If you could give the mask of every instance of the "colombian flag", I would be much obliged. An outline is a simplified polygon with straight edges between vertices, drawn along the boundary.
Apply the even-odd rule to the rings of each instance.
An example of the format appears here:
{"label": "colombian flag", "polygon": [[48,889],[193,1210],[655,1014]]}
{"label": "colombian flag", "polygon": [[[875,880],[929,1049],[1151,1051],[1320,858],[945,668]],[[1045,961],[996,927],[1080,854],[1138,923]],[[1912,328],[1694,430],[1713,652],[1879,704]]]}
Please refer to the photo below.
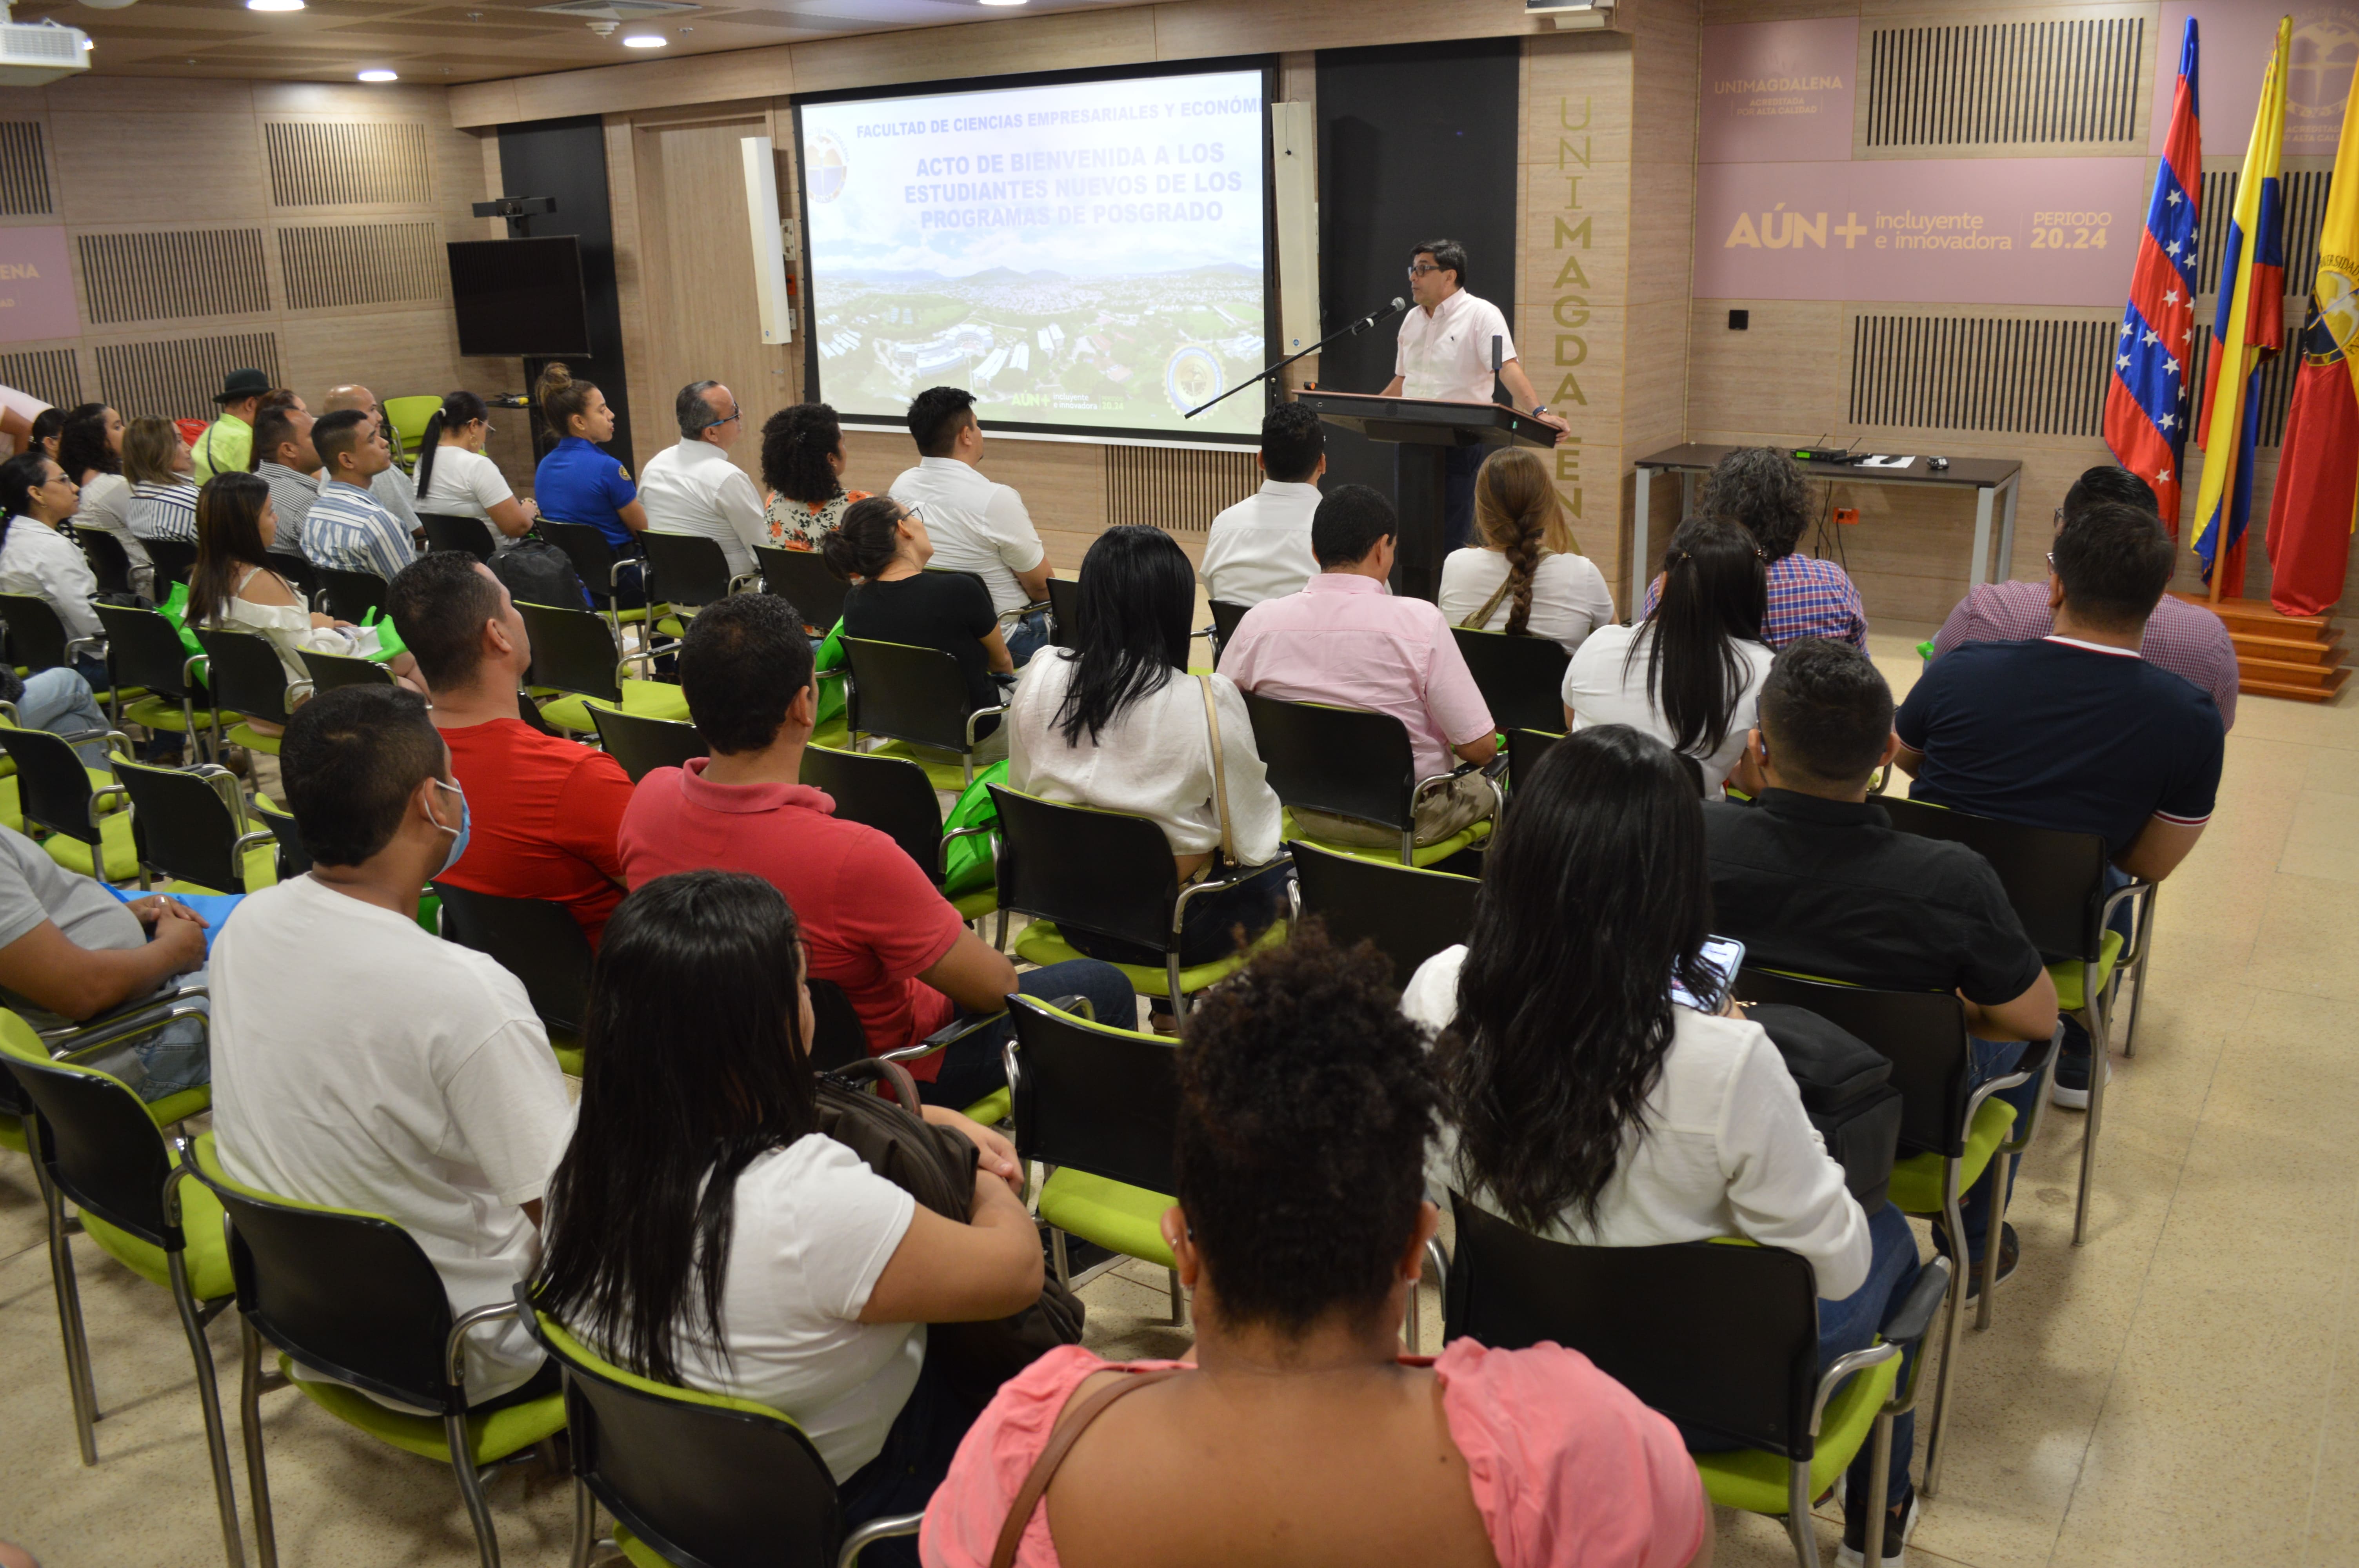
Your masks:
{"label": "colombian flag", "polygon": [[2206,453],[2195,509],[2194,549],[2221,598],[2239,596],[2242,587],[2245,535],[2251,511],[2253,459],[2258,433],[2260,366],[2282,347],[2284,270],[2279,171],[2286,106],[2286,76],[2290,52],[2291,18],[2281,18],[2245,159],[2223,253],[2202,423],[2197,438]]}
{"label": "colombian flag", "polygon": [[2342,598],[2354,515],[2359,515],[2359,92],[2353,92],[2346,111],[2320,239],[2318,269],[2300,350],[2303,356],[2278,468],[2267,535],[2272,575],[2270,595],[2273,607],[2288,615],[2318,615]]}

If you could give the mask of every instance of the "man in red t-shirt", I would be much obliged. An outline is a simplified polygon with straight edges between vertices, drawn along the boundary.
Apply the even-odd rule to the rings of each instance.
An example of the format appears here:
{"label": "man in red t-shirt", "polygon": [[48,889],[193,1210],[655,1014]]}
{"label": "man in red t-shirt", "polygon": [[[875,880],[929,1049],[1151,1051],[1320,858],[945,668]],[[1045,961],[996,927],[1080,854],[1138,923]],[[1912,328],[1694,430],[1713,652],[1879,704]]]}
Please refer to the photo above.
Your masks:
{"label": "man in red t-shirt", "polygon": [[525,627],[506,588],[476,558],[463,551],[435,551],[398,572],[387,589],[387,611],[431,691],[432,720],[451,751],[453,772],[469,802],[470,838],[464,854],[440,878],[470,892],[562,903],[594,947],[625,890],[616,838],[633,787],[622,766],[600,750],[539,731],[520,719],[517,692],[532,655]]}
{"label": "man in red t-shirt", "polygon": [[[707,606],[692,621],[679,654],[679,674],[691,715],[712,755],[645,775],[624,819],[620,842],[626,880],[633,889],[665,874],[704,868],[743,871],[765,878],[780,890],[798,916],[812,976],[841,986],[859,1016],[872,1054],[913,1044],[961,1013],[999,1012],[1011,991],[1049,998],[1077,993],[1089,997],[1099,1020],[1129,1026],[1136,1022],[1136,995],[1118,968],[1092,959],[1071,961],[1023,973],[965,925],[929,877],[892,838],[867,826],[836,818],[832,797],[799,782],[800,759],[816,719],[811,647],[795,610],[780,597],[745,593]],[[908,1065],[928,1102],[962,1108],[1005,1085],[998,1029],[971,1034],[951,1051]]]}

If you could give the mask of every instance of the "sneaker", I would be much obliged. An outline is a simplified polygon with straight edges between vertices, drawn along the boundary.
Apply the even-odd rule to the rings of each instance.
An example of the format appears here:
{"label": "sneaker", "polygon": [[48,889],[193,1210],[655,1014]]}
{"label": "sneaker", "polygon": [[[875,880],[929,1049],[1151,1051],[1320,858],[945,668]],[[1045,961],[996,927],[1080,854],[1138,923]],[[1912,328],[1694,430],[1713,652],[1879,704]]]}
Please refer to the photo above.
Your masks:
{"label": "sneaker", "polygon": [[[1897,1507],[1897,1517],[1888,1514],[1885,1522],[1879,1568],[1902,1568],[1906,1562],[1906,1543],[1919,1519],[1919,1501],[1912,1488],[1905,1502]],[[1862,1522],[1853,1517],[1847,1506],[1844,1539],[1836,1561],[1843,1568],[1864,1568],[1864,1530]]]}
{"label": "sneaker", "polygon": [[[2001,1244],[1996,1283],[2003,1284],[2008,1281],[2019,1265],[2020,1254],[2019,1237],[2011,1223],[2003,1222]],[[1969,1259],[1964,1264],[1966,1299],[1973,1300],[1979,1296],[1982,1283],[1981,1270],[1978,1263]],[[1932,1240],[1937,1252],[1957,1263],[1956,1254],[1951,1250],[1944,1227],[1937,1223],[1932,1228]]]}
{"label": "sneaker", "polygon": [[[2066,1054],[2059,1058],[2051,1093],[2051,1103],[2060,1108],[2085,1111],[2089,1105],[2088,1056]],[[2105,1083],[2110,1083],[2111,1072],[2109,1059],[2103,1069]]]}

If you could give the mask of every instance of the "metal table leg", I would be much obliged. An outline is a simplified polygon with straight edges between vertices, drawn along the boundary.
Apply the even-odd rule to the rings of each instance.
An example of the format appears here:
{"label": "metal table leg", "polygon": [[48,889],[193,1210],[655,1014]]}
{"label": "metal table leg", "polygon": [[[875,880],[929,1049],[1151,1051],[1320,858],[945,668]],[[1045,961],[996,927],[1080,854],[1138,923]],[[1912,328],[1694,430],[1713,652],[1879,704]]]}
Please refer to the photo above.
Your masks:
{"label": "metal table leg", "polygon": [[1650,488],[1654,470],[1641,466],[1636,470],[1635,500],[1628,596],[1622,609],[1626,621],[1636,622],[1644,602],[1647,573]]}
{"label": "metal table leg", "polygon": [[2005,495],[2004,508],[2000,522],[1998,556],[1994,571],[1994,581],[2011,580],[2018,501],[2021,488],[2021,475],[2019,470],[2000,487]]}
{"label": "metal table leg", "polygon": [[1978,587],[1988,581],[1989,555],[1992,536],[1995,492],[1993,487],[1978,486],[1976,490],[1976,512],[1970,587]]}

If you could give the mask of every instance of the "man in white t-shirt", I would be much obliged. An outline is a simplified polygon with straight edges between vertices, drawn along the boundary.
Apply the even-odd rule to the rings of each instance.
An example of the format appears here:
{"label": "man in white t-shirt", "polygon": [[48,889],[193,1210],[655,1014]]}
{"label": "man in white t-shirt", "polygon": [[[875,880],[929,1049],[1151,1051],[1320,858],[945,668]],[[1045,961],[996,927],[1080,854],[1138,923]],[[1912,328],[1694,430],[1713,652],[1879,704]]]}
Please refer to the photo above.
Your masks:
{"label": "man in white t-shirt", "polygon": [[[415,921],[419,889],[458,858],[468,838],[467,806],[422,697],[400,687],[367,686],[331,689],[296,710],[280,750],[288,804],[315,866],[311,873],[249,896],[214,943],[212,969],[213,1122],[223,1166],[234,1178],[289,1199],[384,1215],[403,1226],[438,1268],[454,1313],[506,1301],[537,1264],[541,1196],[570,1135],[571,1115],[562,1076],[522,982],[485,956],[428,934]],[[475,1330],[467,1346],[466,1383],[471,1406],[556,1386],[525,1330],[512,1323]]]}
{"label": "man in white t-shirt", "polygon": [[[1440,239],[1416,246],[1408,269],[1414,302],[1399,328],[1395,375],[1382,395],[1488,404],[1494,402],[1494,346],[1499,361],[1495,378],[1509,392],[1511,404],[1562,432],[1570,426],[1541,405],[1519,362],[1505,315],[1494,304],[1466,292],[1467,259],[1464,248],[1455,240]],[[1463,547],[1472,537],[1474,477],[1489,448],[1470,445],[1448,450],[1445,492],[1445,551]]]}
{"label": "man in white t-shirt", "polygon": [[[940,385],[922,391],[912,403],[907,418],[921,460],[895,479],[889,492],[893,499],[919,514],[934,546],[930,568],[962,570],[981,577],[990,592],[1000,617],[1047,600],[1047,579],[1054,574],[1018,492],[984,477],[978,469],[984,442],[971,392]],[[1033,611],[1006,630],[1005,642],[1018,668],[1049,639],[1046,611]]]}
{"label": "man in white t-shirt", "polygon": [[648,531],[702,535],[720,545],[734,577],[756,570],[754,547],[770,543],[761,498],[750,476],[729,459],[728,452],[745,428],[739,406],[728,386],[712,381],[699,381],[683,387],[676,396],[676,416],[680,440],[650,458],[636,481]]}
{"label": "man in white t-shirt", "polygon": [[1268,412],[1263,423],[1258,460],[1266,477],[1257,492],[1218,514],[1211,525],[1199,574],[1209,599],[1246,607],[1299,591],[1321,570],[1311,546],[1312,520],[1322,496],[1317,485],[1326,468],[1322,427],[1317,416],[1299,403],[1281,403]]}

